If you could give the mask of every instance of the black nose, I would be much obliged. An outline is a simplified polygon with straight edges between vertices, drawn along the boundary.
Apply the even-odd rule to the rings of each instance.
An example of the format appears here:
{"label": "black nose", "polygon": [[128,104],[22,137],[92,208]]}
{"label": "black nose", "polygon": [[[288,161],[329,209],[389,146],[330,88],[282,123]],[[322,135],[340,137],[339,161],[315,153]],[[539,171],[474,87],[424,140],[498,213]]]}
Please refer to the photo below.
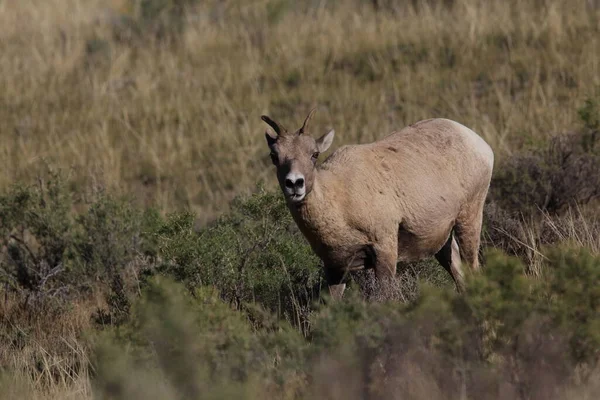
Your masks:
{"label": "black nose", "polygon": [[294,189],[302,188],[304,185],[304,180],[303,178],[299,178],[294,181],[288,178],[288,179],[285,180],[285,185],[287,188]]}

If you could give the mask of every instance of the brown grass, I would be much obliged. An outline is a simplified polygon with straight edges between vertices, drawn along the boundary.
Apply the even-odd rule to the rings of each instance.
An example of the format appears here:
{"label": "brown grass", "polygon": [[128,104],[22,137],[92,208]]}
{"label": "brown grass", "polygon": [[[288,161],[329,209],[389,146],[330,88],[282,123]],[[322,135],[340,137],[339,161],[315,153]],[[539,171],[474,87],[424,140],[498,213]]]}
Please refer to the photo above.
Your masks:
{"label": "brown grass", "polygon": [[408,6],[398,13],[373,12],[370,2],[345,1],[326,7],[290,7],[275,15],[268,0],[217,2],[208,0],[189,12],[187,26],[179,40],[170,46],[158,40],[118,41],[113,34],[117,16],[133,12],[124,1],[111,2],[71,0],[27,0],[0,4],[0,187],[32,177],[47,166],[72,170],[79,181],[114,187],[165,210],[188,206],[200,212],[200,220],[209,219],[225,208],[226,201],[263,179],[273,184],[262,133],[265,128],[258,115],[269,112],[289,126],[299,123],[311,105],[321,105],[314,128],[323,131],[330,126],[337,130],[336,144],[371,141],[418,119],[440,116],[453,118],[475,129],[491,144],[499,157],[529,143],[539,142],[552,133],[571,129],[577,122],[577,109],[599,84],[599,14],[588,7],[586,1],[456,1],[453,8],[422,6],[418,12]]}
{"label": "brown grass", "polygon": [[0,348],[0,381],[4,383],[0,398],[60,399],[71,399],[92,398],[87,344],[83,334],[91,327],[92,315],[100,304],[99,300],[79,301],[64,308],[47,307],[42,310],[32,307],[28,309],[22,303],[26,300],[21,296],[5,292],[0,306],[0,320],[3,327],[2,332],[3,336]]}
{"label": "brown grass", "polygon": [[[273,13],[273,0],[227,1],[206,0],[189,11],[183,34],[171,44],[157,39],[123,40],[116,36],[118,17],[136,14],[126,0],[22,0],[0,2],[0,190],[16,182],[28,182],[47,169],[67,169],[82,189],[88,185],[107,187],[136,197],[140,203],[156,205],[164,211],[188,207],[198,212],[200,223],[211,219],[226,209],[228,200],[263,180],[275,186],[262,133],[265,127],[258,116],[266,112],[289,126],[298,125],[312,105],[322,106],[312,126],[323,132],[330,127],[337,129],[335,148],[342,144],[371,141],[414,121],[432,117],[450,117],[476,130],[492,145],[499,160],[522,148],[546,141],[553,133],[570,131],[579,125],[577,108],[600,87],[600,11],[589,7],[589,1],[538,0],[456,0],[453,7],[404,7],[396,13],[374,12],[369,1],[313,2],[322,6],[286,6],[281,13]],[[54,313],[49,310],[41,320],[26,320],[17,310],[22,299],[5,298],[0,301],[0,317],[11,337],[1,338],[0,361],[15,374],[2,378],[0,397],[41,399],[60,398],[92,399],[86,347],[82,334],[89,327],[96,300]],[[516,221],[517,230],[499,227],[527,258],[532,272],[536,274],[546,234],[558,241],[573,241],[600,252],[599,222],[577,211],[562,217],[548,217],[541,222]],[[429,374],[414,367],[395,376],[401,389],[409,376],[414,378],[414,398],[442,398],[438,388],[428,388]],[[566,393],[564,398],[591,398],[599,383]],[[342,398],[351,387],[342,382],[330,398]],[[28,335],[27,346],[19,348],[19,336]]]}

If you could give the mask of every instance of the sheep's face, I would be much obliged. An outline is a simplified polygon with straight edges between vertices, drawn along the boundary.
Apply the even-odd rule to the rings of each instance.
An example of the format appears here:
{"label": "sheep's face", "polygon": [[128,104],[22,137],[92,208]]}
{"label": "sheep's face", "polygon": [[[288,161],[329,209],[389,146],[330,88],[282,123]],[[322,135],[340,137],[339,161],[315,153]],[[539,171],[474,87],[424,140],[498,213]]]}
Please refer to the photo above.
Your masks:
{"label": "sheep's face", "polygon": [[306,134],[306,125],[312,114],[311,112],[302,128],[292,134],[288,133],[283,127],[264,115],[263,120],[271,125],[277,133],[277,137],[273,137],[267,132],[266,137],[270,152],[271,159],[277,170],[277,177],[283,193],[287,201],[293,203],[301,203],[312,190],[315,176],[316,163],[320,153],[326,151],[333,140],[334,132],[331,131],[317,140]]}

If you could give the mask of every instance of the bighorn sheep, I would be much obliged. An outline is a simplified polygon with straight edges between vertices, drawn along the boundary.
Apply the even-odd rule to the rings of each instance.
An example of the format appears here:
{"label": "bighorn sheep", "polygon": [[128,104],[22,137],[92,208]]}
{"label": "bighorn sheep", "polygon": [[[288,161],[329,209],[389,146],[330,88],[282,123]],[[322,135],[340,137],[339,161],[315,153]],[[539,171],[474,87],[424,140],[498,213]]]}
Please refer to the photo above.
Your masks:
{"label": "bighorn sheep", "polygon": [[342,146],[320,165],[316,165],[319,154],[327,150],[333,141],[333,130],[316,140],[307,134],[308,123],[316,109],[312,109],[301,128],[291,134],[279,123],[263,115],[262,120],[272,127],[277,136],[265,133],[273,163],[276,167],[278,180],[293,218],[315,252],[324,262],[326,280],[333,298],[342,298],[346,271],[373,267],[378,281],[395,275],[397,261],[414,261],[433,255],[453,278],[459,291],[465,287],[461,260],[473,270],[479,269],[478,255],[484,203],[492,175],[494,155],[488,144],[472,130],[452,120],[438,118],[420,121],[373,143]]}

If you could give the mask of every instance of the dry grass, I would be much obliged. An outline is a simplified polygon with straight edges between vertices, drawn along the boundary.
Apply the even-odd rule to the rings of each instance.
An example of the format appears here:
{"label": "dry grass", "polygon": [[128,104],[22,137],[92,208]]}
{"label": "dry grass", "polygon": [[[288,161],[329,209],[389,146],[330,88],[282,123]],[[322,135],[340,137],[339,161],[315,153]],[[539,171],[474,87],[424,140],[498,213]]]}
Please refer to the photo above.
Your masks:
{"label": "dry grass", "polygon": [[[491,144],[499,157],[527,143],[542,141],[551,133],[571,129],[577,121],[577,109],[599,84],[599,13],[589,8],[586,1],[494,1],[458,0],[452,8],[422,6],[418,12],[407,6],[401,13],[373,13],[371,2],[345,1],[327,6],[293,6],[289,3],[264,0],[216,2],[207,0],[190,12],[184,34],[171,46],[157,40],[118,41],[113,34],[117,15],[131,13],[124,1],[28,0],[0,3],[0,187],[31,177],[46,167],[71,169],[79,181],[112,187],[137,196],[141,202],[157,204],[164,210],[188,206],[198,211],[203,221],[223,210],[228,199],[264,178],[273,184],[264,144],[261,113],[270,113],[288,125],[298,124],[312,105],[321,105],[314,127],[323,131],[330,125],[338,132],[336,144],[370,141],[418,119],[440,116],[453,118],[475,129]],[[278,13],[273,3],[284,4]]]}
{"label": "dry grass", "polygon": [[33,399],[78,399],[92,397],[87,344],[83,335],[91,327],[92,315],[99,305],[98,301],[80,301],[65,308],[49,308],[42,310],[33,307],[28,309],[23,306],[24,299],[20,296],[5,292],[0,307],[0,320],[3,326],[0,350],[0,379],[3,389],[0,395],[2,399],[24,398]]}
{"label": "dry grass", "polygon": [[[411,122],[430,117],[450,117],[476,130],[492,145],[499,160],[525,146],[534,146],[548,139],[553,133],[573,130],[579,123],[577,111],[585,98],[596,94],[600,85],[600,9],[589,7],[590,1],[536,0],[456,0],[453,7],[401,7],[396,13],[374,12],[369,1],[308,2],[302,6],[275,0],[206,0],[189,11],[182,34],[172,43],[150,38],[125,40],[115,35],[120,29],[119,17],[135,14],[127,0],[22,0],[0,2],[0,190],[15,182],[29,182],[47,169],[67,169],[79,187],[107,187],[136,197],[140,203],[156,205],[164,211],[191,207],[204,223],[224,211],[229,200],[262,180],[275,185],[263,137],[264,125],[258,116],[266,112],[289,126],[300,123],[311,106],[320,105],[313,127],[323,132],[330,127],[336,128],[336,145],[374,140]],[[5,297],[0,305],[0,317],[11,337],[0,338],[0,366],[17,373],[1,378],[0,398],[92,398],[86,346],[82,334],[88,327],[97,302],[75,304],[60,313],[37,313],[43,320],[24,320],[16,299]],[[570,240],[600,253],[600,226],[597,219],[576,211],[561,217],[547,217],[541,222],[519,221],[515,230],[500,232],[527,256],[531,272],[540,275],[541,245]],[[443,397],[437,388],[427,388],[430,376],[417,368],[412,371],[414,397]],[[598,379],[591,386],[564,394],[563,398],[593,398]],[[347,388],[342,382],[334,393],[329,398],[345,397]],[[402,370],[396,377],[401,388],[407,378]],[[27,335],[26,346],[19,347],[20,336]]]}
{"label": "dry grass", "polygon": [[546,212],[541,212],[538,216],[522,217],[511,216],[493,205],[487,206],[486,213],[488,226],[487,230],[483,235],[483,246],[501,249],[507,253],[519,256],[527,264],[528,273],[538,277],[543,276],[544,250],[552,246],[568,244],[577,247],[589,249],[593,254],[600,254],[600,221],[597,204],[592,204],[587,206],[570,208],[560,215],[552,215]]}

